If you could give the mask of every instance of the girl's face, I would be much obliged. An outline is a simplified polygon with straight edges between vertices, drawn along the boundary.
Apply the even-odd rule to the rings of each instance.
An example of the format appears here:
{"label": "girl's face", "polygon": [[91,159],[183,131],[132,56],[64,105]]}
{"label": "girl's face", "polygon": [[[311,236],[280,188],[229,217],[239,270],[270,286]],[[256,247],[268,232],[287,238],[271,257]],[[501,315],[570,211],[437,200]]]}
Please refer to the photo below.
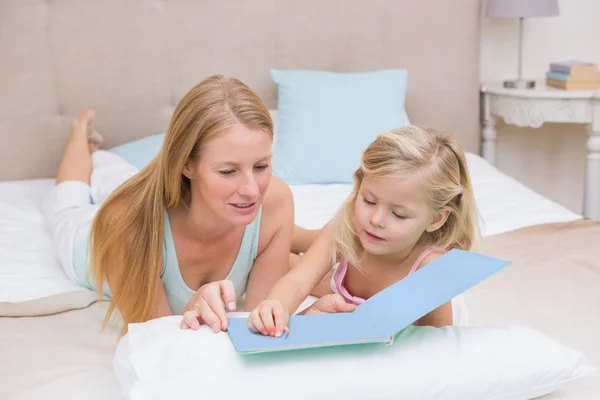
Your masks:
{"label": "girl's face", "polygon": [[425,231],[432,231],[438,228],[437,224],[439,213],[435,213],[429,206],[426,189],[418,174],[404,177],[390,177],[373,180],[365,177],[360,185],[355,203],[354,216],[354,227],[365,251],[373,255],[391,256],[411,250],[417,243]]}

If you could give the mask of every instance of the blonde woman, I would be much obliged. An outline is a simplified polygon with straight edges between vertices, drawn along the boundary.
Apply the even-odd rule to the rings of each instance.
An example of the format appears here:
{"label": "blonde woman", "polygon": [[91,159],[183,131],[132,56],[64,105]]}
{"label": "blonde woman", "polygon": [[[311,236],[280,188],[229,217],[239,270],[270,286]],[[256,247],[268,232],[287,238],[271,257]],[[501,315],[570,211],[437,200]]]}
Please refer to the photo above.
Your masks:
{"label": "blonde woman", "polygon": [[273,126],[267,107],[253,91],[237,79],[213,76],[204,80],[190,90],[176,107],[159,153],[144,169],[138,171],[117,155],[99,149],[100,139],[91,126],[95,116],[93,110],[84,110],[74,121],[54,187],[45,203],[46,216],[65,272],[73,280],[112,298],[105,322],[118,311],[122,319],[122,333],[127,332],[127,324],[185,312],[189,319],[182,321],[182,328],[195,328],[206,322],[215,332],[227,329],[227,311],[236,311],[236,303],[245,295],[245,309],[250,310],[263,300],[274,283],[287,272],[293,228],[293,198],[288,187],[271,174]]}
{"label": "blonde woman", "polygon": [[[342,296],[351,309],[390,285],[436,259],[451,249],[475,250],[479,236],[477,214],[471,183],[463,150],[451,136],[428,129],[408,126],[379,136],[363,152],[360,167],[354,175],[355,183],[353,192],[334,218],[321,232],[314,243],[291,271],[277,283],[264,301],[249,316],[249,328],[265,335],[278,336],[286,329],[289,314],[313,291],[325,280],[329,285],[328,291]],[[416,324],[439,327],[466,323],[466,310],[460,297],[443,305],[420,319]],[[332,270],[332,254],[336,256]]]}

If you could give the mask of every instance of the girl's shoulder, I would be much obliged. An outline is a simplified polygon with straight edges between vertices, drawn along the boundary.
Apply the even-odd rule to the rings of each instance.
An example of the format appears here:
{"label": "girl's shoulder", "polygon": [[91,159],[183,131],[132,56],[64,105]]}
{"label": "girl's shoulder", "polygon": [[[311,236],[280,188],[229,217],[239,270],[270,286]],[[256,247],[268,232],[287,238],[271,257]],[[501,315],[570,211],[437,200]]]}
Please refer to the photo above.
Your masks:
{"label": "girl's shoulder", "polygon": [[424,266],[432,262],[446,253],[446,249],[439,247],[426,247],[421,253],[413,265],[409,273],[411,273]]}

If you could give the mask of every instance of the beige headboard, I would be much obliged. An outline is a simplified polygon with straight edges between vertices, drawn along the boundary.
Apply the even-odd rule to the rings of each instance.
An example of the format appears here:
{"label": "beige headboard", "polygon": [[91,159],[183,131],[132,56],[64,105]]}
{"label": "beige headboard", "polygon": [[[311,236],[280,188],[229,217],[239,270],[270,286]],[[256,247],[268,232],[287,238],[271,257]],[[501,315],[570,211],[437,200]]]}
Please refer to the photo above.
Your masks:
{"label": "beige headboard", "polygon": [[468,151],[479,152],[478,126],[479,42],[479,0],[80,0],[0,0],[0,180],[51,177],[55,175],[71,118],[84,106],[97,109],[97,129],[105,135],[108,147],[164,131],[176,103],[191,86],[210,74],[220,73],[240,78],[259,93],[272,109],[277,107],[277,91],[269,76],[269,69],[316,69],[342,72],[395,68],[408,68],[407,110],[411,122],[451,130],[457,134]]}

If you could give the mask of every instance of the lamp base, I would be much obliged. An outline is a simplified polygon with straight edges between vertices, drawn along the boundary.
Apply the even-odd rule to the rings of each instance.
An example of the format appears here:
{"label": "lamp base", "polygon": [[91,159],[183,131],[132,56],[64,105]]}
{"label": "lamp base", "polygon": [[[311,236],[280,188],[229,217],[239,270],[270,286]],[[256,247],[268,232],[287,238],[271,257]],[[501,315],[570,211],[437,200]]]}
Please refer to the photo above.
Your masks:
{"label": "lamp base", "polygon": [[531,80],[528,80],[519,79],[515,80],[505,80],[502,85],[506,88],[521,89],[531,89],[535,88],[535,81]]}

